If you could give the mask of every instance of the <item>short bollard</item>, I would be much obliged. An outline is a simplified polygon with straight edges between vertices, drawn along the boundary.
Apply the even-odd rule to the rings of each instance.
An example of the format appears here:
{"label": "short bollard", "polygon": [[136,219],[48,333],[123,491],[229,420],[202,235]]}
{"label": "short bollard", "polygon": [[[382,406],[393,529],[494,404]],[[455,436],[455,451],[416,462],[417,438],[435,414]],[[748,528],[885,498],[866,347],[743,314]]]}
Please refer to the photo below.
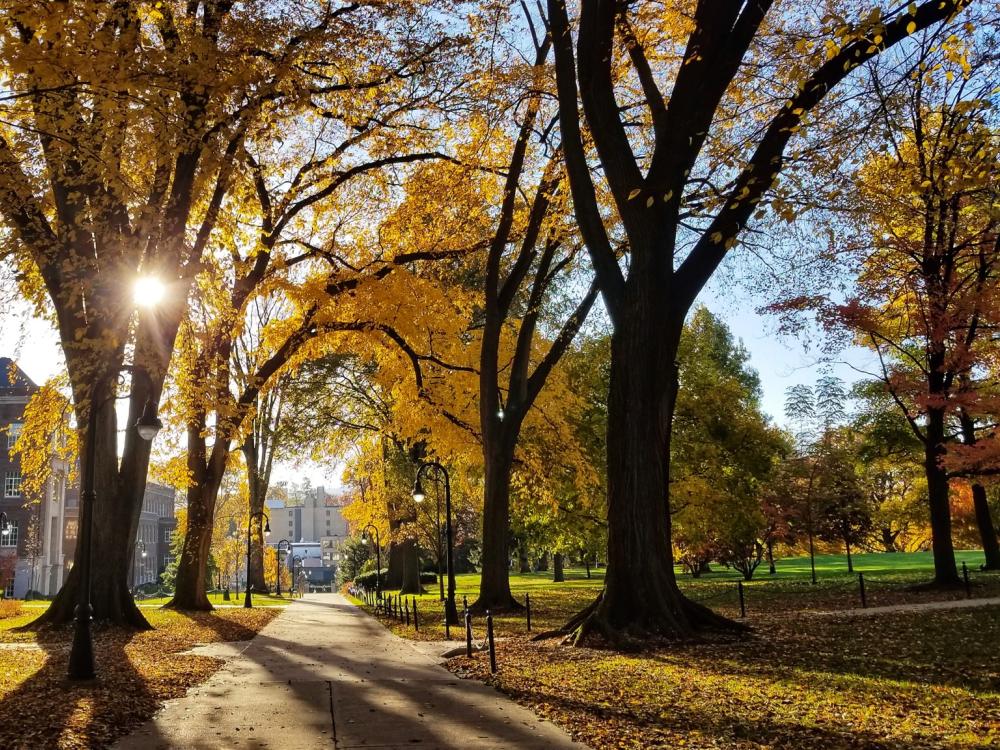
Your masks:
{"label": "short bollard", "polygon": [[486,620],[487,632],[487,636],[490,660],[490,668],[491,674],[495,674],[497,671],[496,657],[494,635],[492,614],[487,610]]}
{"label": "short bollard", "polygon": [[464,614],[466,637],[466,645],[467,657],[472,657],[472,617],[467,607]]}
{"label": "short bollard", "polygon": [[418,613],[417,599],[413,599],[413,625],[415,631],[419,632]]}
{"label": "short bollard", "polygon": [[409,600],[407,600],[404,605],[405,611],[405,615],[406,625],[409,626],[410,624],[410,615]]}
{"label": "short bollard", "polygon": [[740,617],[745,619],[746,613],[745,600],[743,582],[738,580],[738,592],[740,608]]}
{"label": "short bollard", "polygon": [[964,560],[962,563],[963,579],[967,598],[971,598],[971,591],[969,575],[967,564]]}
{"label": "short bollard", "polygon": [[862,608],[867,608],[866,593],[865,584],[863,572],[858,574],[859,590]]}
{"label": "short bollard", "polygon": [[530,594],[526,593],[526,617],[527,631],[531,633],[531,607]]}

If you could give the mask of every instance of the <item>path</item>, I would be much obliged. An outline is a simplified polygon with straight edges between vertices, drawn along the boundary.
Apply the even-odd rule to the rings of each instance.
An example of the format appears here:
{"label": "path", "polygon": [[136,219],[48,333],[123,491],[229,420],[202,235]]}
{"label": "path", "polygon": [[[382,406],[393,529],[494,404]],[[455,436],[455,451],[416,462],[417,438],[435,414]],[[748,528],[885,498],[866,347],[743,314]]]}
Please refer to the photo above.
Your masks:
{"label": "path", "polygon": [[883,606],[842,610],[822,611],[814,611],[809,614],[820,616],[864,616],[894,613],[901,613],[970,608],[1000,604],[1000,597],[991,597],[991,598],[947,600]]}
{"label": "path", "polygon": [[338,594],[311,594],[291,605],[205,683],[193,689],[183,698],[168,702],[154,719],[115,745],[116,750],[247,748],[292,748],[296,750],[366,748],[471,748],[586,749],[561,730],[481,682],[457,678],[406,641],[396,636]]}

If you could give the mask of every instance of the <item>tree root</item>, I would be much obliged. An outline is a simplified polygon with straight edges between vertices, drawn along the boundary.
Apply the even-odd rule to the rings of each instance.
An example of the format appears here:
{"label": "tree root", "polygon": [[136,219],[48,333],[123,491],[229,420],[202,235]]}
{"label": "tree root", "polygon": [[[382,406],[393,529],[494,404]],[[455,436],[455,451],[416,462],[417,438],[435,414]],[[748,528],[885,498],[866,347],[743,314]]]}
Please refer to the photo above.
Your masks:
{"label": "tree root", "polygon": [[469,612],[475,615],[484,616],[488,610],[491,614],[515,612],[521,612],[525,611],[525,605],[518,601],[511,594],[506,603],[499,605],[487,605],[480,599],[469,605]]}
{"label": "tree root", "polygon": [[743,636],[750,633],[752,629],[748,625],[727,618],[698,603],[680,596],[681,616],[665,613],[661,617],[651,613],[639,614],[634,621],[623,626],[616,625],[608,617],[603,608],[605,593],[601,592],[596,599],[559,628],[541,633],[533,637],[533,641],[562,638],[562,645],[581,646],[596,640],[598,644],[617,650],[642,650],[659,641],[704,641],[707,634]]}

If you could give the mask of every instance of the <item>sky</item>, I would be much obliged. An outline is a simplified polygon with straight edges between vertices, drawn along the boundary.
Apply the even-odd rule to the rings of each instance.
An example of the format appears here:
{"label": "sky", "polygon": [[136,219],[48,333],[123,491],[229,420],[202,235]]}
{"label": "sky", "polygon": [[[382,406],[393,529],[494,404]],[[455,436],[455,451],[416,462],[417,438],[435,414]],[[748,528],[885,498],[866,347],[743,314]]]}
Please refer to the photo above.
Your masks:
{"label": "sky", "polygon": [[[815,347],[809,351],[796,339],[778,334],[776,319],[755,312],[757,305],[751,294],[720,283],[714,283],[705,288],[698,300],[727,323],[736,338],[741,339],[750,356],[750,364],[759,372],[763,393],[762,408],[779,425],[785,425],[784,405],[785,393],[790,386],[802,383],[813,385],[823,364]],[[15,359],[23,371],[39,384],[58,373],[63,366],[57,333],[47,321],[34,318],[26,308],[0,312],[0,355]],[[274,481],[302,482],[306,477],[314,485],[332,489],[340,486],[339,469],[314,464],[296,465],[283,464],[275,467]],[[848,384],[862,377],[855,368],[872,369],[871,355],[859,348],[842,352],[828,366]]]}

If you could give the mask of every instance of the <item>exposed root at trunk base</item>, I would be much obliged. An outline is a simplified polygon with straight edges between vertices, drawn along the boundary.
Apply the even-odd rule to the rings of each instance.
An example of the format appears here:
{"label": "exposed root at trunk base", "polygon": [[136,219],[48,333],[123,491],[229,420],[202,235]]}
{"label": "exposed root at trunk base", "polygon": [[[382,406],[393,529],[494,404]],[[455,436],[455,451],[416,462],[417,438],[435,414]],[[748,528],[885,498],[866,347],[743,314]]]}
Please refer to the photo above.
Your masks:
{"label": "exposed root at trunk base", "polygon": [[[485,603],[480,599],[469,605],[469,610],[473,615],[484,616],[488,610],[491,614],[517,612],[523,612],[526,606],[510,595],[505,602],[498,603]],[[458,601],[459,609],[461,611],[461,602]]]}
{"label": "exposed root at trunk base", "polygon": [[558,629],[541,633],[532,639],[536,641],[561,637],[564,645],[580,646],[596,638],[599,643],[616,650],[643,650],[658,641],[704,641],[709,634],[736,636],[742,636],[751,632],[751,628],[746,624],[734,621],[714,612],[703,605],[680,596],[679,600],[681,611],[679,615],[668,611],[639,613],[623,625],[615,625],[605,611],[603,591],[593,602]]}
{"label": "exposed root at trunk base", "polygon": [[214,607],[206,597],[204,602],[198,602],[191,604],[180,602],[174,597],[161,608],[184,612],[207,612],[214,611]]}

